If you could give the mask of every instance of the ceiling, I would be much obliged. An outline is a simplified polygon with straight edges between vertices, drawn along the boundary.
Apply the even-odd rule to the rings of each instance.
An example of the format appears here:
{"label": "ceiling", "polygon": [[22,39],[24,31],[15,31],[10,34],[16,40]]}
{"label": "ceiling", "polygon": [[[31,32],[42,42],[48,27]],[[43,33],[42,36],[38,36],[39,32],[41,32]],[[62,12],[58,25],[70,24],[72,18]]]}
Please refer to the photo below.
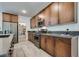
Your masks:
{"label": "ceiling", "polygon": [[[49,2],[0,2],[0,11],[1,9],[3,13],[4,12],[16,14],[24,16],[31,17],[35,15],[49,4]],[[25,14],[24,14],[20,11],[25,10],[28,12]]]}

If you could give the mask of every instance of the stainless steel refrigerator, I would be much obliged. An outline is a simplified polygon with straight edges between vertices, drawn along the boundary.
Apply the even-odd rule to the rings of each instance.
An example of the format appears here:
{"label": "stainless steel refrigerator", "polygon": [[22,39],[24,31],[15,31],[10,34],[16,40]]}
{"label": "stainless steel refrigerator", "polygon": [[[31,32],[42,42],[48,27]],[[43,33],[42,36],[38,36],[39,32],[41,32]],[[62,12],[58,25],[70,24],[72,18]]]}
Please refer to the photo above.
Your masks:
{"label": "stainless steel refrigerator", "polygon": [[13,39],[14,43],[17,43],[18,41],[18,23],[8,22],[3,22],[3,33],[6,34],[14,34],[14,38]]}
{"label": "stainless steel refrigerator", "polygon": [[13,32],[14,36],[13,42],[14,41],[16,44],[18,41],[18,23],[10,23],[10,30],[12,34]]}

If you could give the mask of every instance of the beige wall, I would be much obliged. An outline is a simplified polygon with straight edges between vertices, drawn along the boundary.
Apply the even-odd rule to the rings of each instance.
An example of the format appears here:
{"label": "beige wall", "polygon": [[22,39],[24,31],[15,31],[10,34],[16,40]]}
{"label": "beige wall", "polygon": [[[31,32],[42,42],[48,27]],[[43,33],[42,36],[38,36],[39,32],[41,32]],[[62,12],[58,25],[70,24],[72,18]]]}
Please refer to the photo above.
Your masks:
{"label": "beige wall", "polygon": [[2,13],[0,11],[0,31],[2,31]]}

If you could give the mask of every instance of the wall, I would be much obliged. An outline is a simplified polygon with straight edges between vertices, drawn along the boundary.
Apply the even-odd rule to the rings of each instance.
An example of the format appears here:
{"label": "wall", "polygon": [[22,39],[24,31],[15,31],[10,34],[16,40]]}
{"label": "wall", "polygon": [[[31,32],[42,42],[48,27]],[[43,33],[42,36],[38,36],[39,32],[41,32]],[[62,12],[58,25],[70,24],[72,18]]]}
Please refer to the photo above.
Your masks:
{"label": "wall", "polygon": [[[29,39],[28,38],[28,31],[30,28],[30,17],[22,16],[19,15],[19,16],[18,20],[19,24],[26,26],[26,39],[25,40]],[[20,29],[20,28],[19,27],[19,29]],[[19,33],[20,33],[20,32],[19,31]]]}
{"label": "wall", "polygon": [[2,13],[0,11],[0,31],[2,31]]}
{"label": "wall", "polygon": [[[66,31],[67,27],[70,31],[79,31],[79,17],[77,16],[77,23],[70,24],[66,24],[58,25],[48,27],[46,28],[50,31]],[[78,11],[77,9],[77,14],[78,16],[79,14],[79,2],[77,6],[78,8],[77,7]],[[37,28],[35,29],[29,29],[32,30],[37,30]]]}

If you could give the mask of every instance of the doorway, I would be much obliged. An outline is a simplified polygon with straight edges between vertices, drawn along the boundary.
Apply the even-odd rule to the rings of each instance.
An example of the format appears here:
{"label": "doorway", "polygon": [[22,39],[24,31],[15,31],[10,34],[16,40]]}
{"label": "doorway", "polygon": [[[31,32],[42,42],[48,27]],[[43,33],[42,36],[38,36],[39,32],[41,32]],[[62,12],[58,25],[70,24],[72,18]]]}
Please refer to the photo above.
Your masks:
{"label": "doorway", "polygon": [[18,26],[18,38],[19,40],[17,41],[21,42],[25,42],[26,40],[26,24],[24,23],[19,23]]}

